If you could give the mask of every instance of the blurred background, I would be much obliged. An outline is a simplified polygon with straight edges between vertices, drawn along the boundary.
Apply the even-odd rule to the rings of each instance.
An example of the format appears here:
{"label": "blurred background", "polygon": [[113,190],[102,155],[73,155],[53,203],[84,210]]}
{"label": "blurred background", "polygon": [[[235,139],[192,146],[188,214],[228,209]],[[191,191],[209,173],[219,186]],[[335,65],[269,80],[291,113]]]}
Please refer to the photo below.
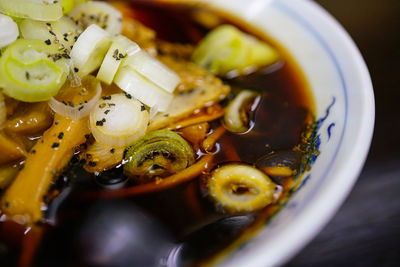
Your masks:
{"label": "blurred background", "polygon": [[308,266],[400,266],[400,112],[400,0],[315,0],[336,18],[350,34],[362,53],[369,69],[374,87],[376,106],[376,118],[374,135],[368,159],[359,179],[352,192],[337,214],[318,236],[294,258],[288,263],[286,267]]}

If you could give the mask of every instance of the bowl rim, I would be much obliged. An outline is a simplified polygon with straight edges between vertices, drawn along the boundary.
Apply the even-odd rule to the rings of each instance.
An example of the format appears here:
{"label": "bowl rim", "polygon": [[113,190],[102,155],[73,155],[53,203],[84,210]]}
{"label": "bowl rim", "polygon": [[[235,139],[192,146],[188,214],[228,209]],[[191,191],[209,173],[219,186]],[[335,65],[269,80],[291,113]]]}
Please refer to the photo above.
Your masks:
{"label": "bowl rim", "polygon": [[[323,186],[311,196],[312,201],[308,200],[306,205],[296,217],[296,223],[285,229],[280,235],[280,242],[277,246],[284,246],[286,250],[274,250],[275,253],[273,259],[266,259],[265,248],[262,244],[255,248],[252,252],[235,259],[235,266],[267,266],[280,266],[289,260],[314,238],[331,219],[346,199],[358,178],[367,157],[372,139],[375,119],[375,103],[372,82],[365,62],[354,41],[338,21],[317,3],[310,0],[285,1],[281,0],[272,0],[268,3],[279,3],[280,7],[291,13],[301,23],[310,28],[327,49],[333,61],[337,61],[335,54],[331,49],[330,45],[313,26],[310,22],[303,18],[290,4],[301,5],[318,15],[318,19],[322,20],[339,38],[338,42],[351,56],[350,60],[357,66],[354,70],[358,81],[362,86],[362,100],[361,111],[363,115],[352,148],[347,155],[347,161],[341,164],[341,169],[337,170],[334,174],[330,173],[332,167],[337,160],[337,156],[342,144],[342,139],[324,175],[331,179],[324,179],[320,182]],[[211,5],[221,9],[228,3],[221,0],[217,1],[207,0]],[[224,257],[217,265],[232,266]],[[348,109],[348,99],[346,95],[345,104],[346,120]],[[260,0],[244,0],[242,4],[247,4],[259,1]],[[343,72],[338,62],[336,62],[339,72]],[[346,121],[343,129],[342,136],[349,121]],[[325,205],[327,200],[331,201],[329,206]],[[342,80],[344,87],[346,87],[346,81]],[[236,250],[231,253],[235,254]]]}

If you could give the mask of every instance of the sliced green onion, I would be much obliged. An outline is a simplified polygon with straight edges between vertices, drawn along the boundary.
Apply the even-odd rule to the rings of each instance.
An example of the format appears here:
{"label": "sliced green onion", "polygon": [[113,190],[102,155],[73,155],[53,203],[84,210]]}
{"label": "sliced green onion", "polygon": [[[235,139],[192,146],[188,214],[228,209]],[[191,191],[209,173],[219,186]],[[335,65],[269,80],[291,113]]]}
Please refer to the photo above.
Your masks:
{"label": "sliced green onion", "polygon": [[113,94],[115,95],[105,96],[96,103],[90,114],[90,126],[93,135],[97,141],[103,144],[111,146],[120,147],[131,145],[144,135],[146,131],[149,118],[149,113],[141,103],[128,94]]}
{"label": "sliced green onion", "polygon": [[19,24],[20,29],[22,37],[26,39],[34,39],[43,40],[43,41],[47,40],[51,41],[49,43],[55,43],[56,35],[49,34],[52,29],[52,25],[56,24],[58,22],[53,22],[49,25],[45,25],[49,22],[35,21],[37,20],[27,19],[23,19]]}
{"label": "sliced green onion", "polygon": [[77,72],[80,77],[82,77],[92,72],[98,68],[101,64],[111,44],[110,34],[105,31],[98,26],[94,24],[88,27],[80,36],[77,40],[71,51],[71,57],[78,72]]}
{"label": "sliced green onion", "polygon": [[110,4],[103,2],[95,1],[91,1],[76,6],[68,15],[84,27],[82,28],[86,28],[93,24],[97,24],[97,25],[111,34],[120,34],[122,29],[122,14]]}
{"label": "sliced green onion", "polygon": [[16,18],[29,18],[34,20],[43,21],[55,21],[62,17],[63,14],[62,9],[62,5],[59,1],[53,0],[48,1],[46,0],[41,1],[33,0],[0,0],[0,12]]}
{"label": "sliced green onion", "polygon": [[225,109],[225,112],[223,120],[224,122],[224,127],[228,129],[230,132],[239,133],[243,133],[249,130],[250,126],[249,124],[250,120],[248,113],[246,109],[252,101],[253,101],[260,95],[256,92],[248,90],[243,90],[229,103]]}
{"label": "sliced green onion", "polygon": [[102,63],[98,73],[97,78],[106,83],[111,84],[124,58],[132,56],[142,49],[134,42],[122,35],[119,35],[113,38],[113,42],[106,55]]}
{"label": "sliced green onion", "polygon": [[75,6],[75,0],[61,0],[62,8],[64,14],[68,14]]}
{"label": "sliced green onion", "polygon": [[251,166],[243,164],[229,164],[218,168],[212,172],[211,176],[207,182],[208,191],[211,197],[219,207],[231,213],[235,213],[250,212],[258,210],[270,204],[274,201],[274,195],[276,186],[270,179],[270,178],[261,171]]}
{"label": "sliced green onion", "polygon": [[128,56],[124,64],[129,66],[140,74],[148,79],[161,88],[165,90],[170,93],[172,93],[181,81],[178,75],[158,60],[147,54],[144,50],[141,50],[132,56]]}
{"label": "sliced green onion", "polygon": [[151,108],[156,108],[156,110],[163,112],[168,110],[168,108],[173,98],[173,94],[167,92],[150,81],[129,67],[125,66],[120,68],[115,77],[114,81],[121,89],[130,94]]}
{"label": "sliced green onion", "polygon": [[188,167],[193,164],[195,159],[193,150],[187,142],[175,132],[164,130],[159,130],[147,134],[127,150],[125,157],[127,162],[124,166],[124,172],[131,177],[138,179],[142,183],[148,182],[151,177],[161,176],[164,177],[175,173]]}
{"label": "sliced green onion", "polygon": [[0,79],[3,89],[4,94],[21,101],[32,102],[47,101],[58,92],[66,80],[69,70],[68,55],[59,51],[57,46],[53,45],[47,45],[43,42],[38,40],[33,40],[19,39],[9,46],[0,58]]}
{"label": "sliced green onion", "polygon": [[253,37],[242,32],[232,25],[221,25],[212,31],[199,43],[192,56],[192,60],[198,65],[218,75],[226,75],[232,71],[236,71],[239,73],[244,73],[250,68],[256,68],[269,65],[275,62],[279,59],[279,55],[277,51],[267,44],[258,40]]}
{"label": "sliced green onion", "polygon": [[4,47],[10,44],[15,41],[18,37],[19,36],[19,32],[17,24],[8,16],[4,15],[0,13],[0,48]]}
{"label": "sliced green onion", "polygon": [[26,39],[36,39],[41,40],[47,44],[53,44],[57,45],[60,49],[70,51],[75,42],[83,30],[77,25],[68,17],[61,17],[58,21],[52,22],[44,22],[27,19],[24,20],[19,24],[20,26],[21,35]]}
{"label": "sliced green onion", "polygon": [[91,110],[99,99],[101,95],[102,89],[100,81],[92,76],[88,75],[83,79],[81,86],[73,87],[67,82],[59,92],[57,96],[53,97],[49,100],[49,105],[53,111],[61,115],[72,119],[77,120],[86,116],[90,113]]}

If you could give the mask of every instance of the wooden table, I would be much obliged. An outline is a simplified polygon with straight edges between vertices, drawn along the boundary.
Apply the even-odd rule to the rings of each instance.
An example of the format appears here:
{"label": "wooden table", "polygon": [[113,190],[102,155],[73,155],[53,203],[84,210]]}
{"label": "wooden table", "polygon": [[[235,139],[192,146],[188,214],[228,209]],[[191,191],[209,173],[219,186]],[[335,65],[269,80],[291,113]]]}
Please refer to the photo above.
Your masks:
{"label": "wooden table", "polygon": [[373,80],[376,104],[376,120],[373,141],[366,164],[358,181],[352,192],[337,214],[319,235],[293,259],[287,265],[288,267],[303,266],[400,266],[400,66],[400,0],[316,0],[325,8],[343,25],[353,38],[361,51],[368,66]]}

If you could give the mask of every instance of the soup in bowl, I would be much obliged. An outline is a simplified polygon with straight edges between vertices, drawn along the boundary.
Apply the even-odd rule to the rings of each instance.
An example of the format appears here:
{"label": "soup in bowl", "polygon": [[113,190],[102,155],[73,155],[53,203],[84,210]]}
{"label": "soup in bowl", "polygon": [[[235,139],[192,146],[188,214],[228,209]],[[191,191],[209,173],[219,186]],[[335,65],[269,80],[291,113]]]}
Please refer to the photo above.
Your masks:
{"label": "soup in bowl", "polygon": [[315,4],[305,1],[236,1],[228,4],[224,1],[125,1],[95,2],[64,1],[44,4],[27,0],[26,5],[32,5],[31,13],[14,5],[0,4],[2,27],[7,30],[1,43],[0,72],[2,126],[1,187],[1,246],[5,248],[2,257],[8,265],[37,266],[184,266],[199,265],[270,266],[282,264],[316,234],[334,213],[353,185],[365,159],[371,138],[374,118],[372,88],[365,65],[351,40],[335,21]]}

